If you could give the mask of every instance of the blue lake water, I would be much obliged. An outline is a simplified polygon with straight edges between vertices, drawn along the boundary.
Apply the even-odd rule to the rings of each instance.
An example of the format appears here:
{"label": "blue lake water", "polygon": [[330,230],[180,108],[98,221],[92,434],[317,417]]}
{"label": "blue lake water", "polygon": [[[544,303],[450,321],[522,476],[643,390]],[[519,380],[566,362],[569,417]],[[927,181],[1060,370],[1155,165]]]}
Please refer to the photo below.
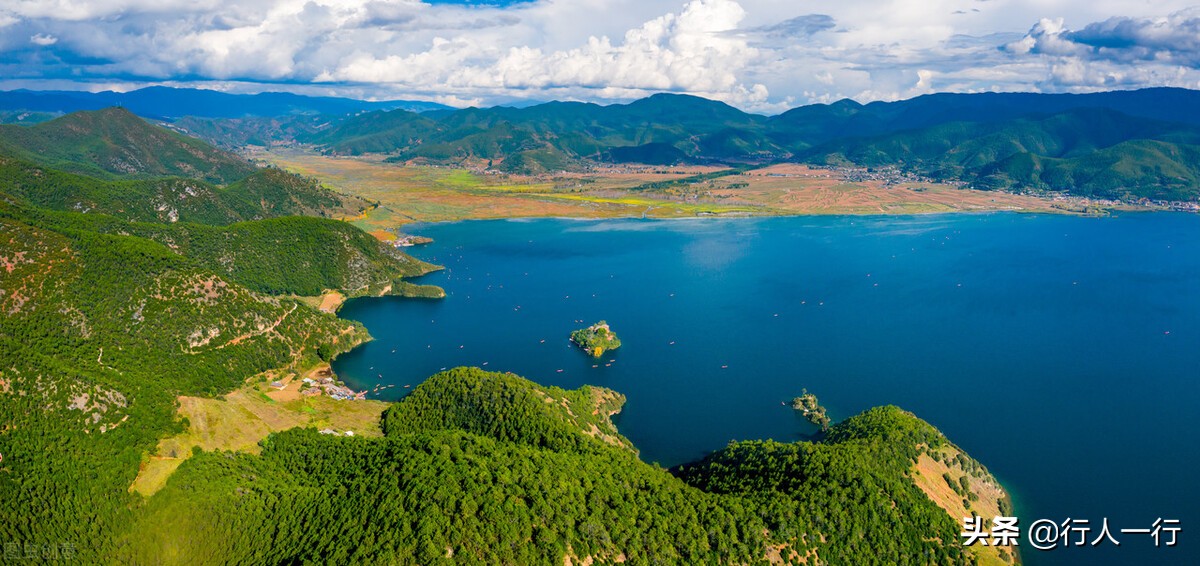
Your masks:
{"label": "blue lake water", "polygon": [[[836,421],[876,405],[895,404],[932,423],[997,475],[1014,496],[1023,528],[1037,519],[1089,519],[1096,532],[1106,516],[1120,545],[1034,552],[1023,539],[1023,556],[1028,564],[1200,563],[1200,473],[1200,215],[1154,213],[1102,218],[1007,214],[900,217],[832,217],[666,221],[618,220],[477,221],[412,227],[436,242],[412,252],[447,269],[420,280],[445,287],[449,297],[438,302],[392,298],[352,300],[339,313],[365,324],[377,340],[337,359],[334,369],[356,389],[396,383],[379,398],[393,400],[439,369],[470,364],[568,388],[591,383],[619,390],[629,399],[616,424],[641,450],[642,459],[668,466],[694,460],[734,439],[803,440],[816,430],[782,403],[806,388],[817,395]],[[567,342],[569,331],[606,319],[625,344],[597,364]],[[1119,528],[1147,528],[1158,517],[1183,521],[1176,548],[1155,548],[1149,535],[1118,533]]]}

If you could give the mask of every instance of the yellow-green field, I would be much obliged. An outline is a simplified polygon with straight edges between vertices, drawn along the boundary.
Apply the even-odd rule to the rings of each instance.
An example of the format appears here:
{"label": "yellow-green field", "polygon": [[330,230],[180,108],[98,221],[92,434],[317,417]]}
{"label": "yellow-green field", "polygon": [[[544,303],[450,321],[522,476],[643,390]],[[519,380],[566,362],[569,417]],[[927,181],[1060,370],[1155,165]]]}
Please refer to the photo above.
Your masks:
{"label": "yellow-green field", "polygon": [[430,222],[472,219],[525,217],[679,217],[707,213],[718,214],[747,211],[746,207],[696,203],[649,196],[605,193],[622,190],[648,181],[683,177],[693,173],[686,169],[676,173],[632,175],[616,174],[609,176],[570,176],[548,179],[510,175],[482,175],[459,169],[428,166],[407,166],[385,163],[376,158],[331,157],[308,152],[278,150],[256,156],[292,171],[317,178],[332,189],[380,203],[379,207],[349,221],[368,231],[391,228],[411,222]]}
{"label": "yellow-green field", "polygon": [[386,163],[378,157],[333,157],[300,150],[276,150],[255,156],[298,173],[319,178],[330,188],[380,203],[379,207],[351,221],[363,229],[376,232],[408,223],[515,217],[650,217],[659,218],[722,215],[887,214],[903,214],[990,210],[1054,211],[1048,200],[1027,196],[962,189],[944,185],[922,184],[887,185],[883,181],[845,182],[836,172],[799,165],[778,165],[696,183],[649,190],[633,189],[647,183],[659,183],[720,170],[716,167],[690,167],[610,166],[587,173],[570,173],[548,178],[473,172],[463,169]]}
{"label": "yellow-green field", "polygon": [[[380,401],[362,400],[335,400],[326,396],[305,397],[299,394],[302,376],[294,373],[271,372],[262,376],[265,381],[246,385],[221,398],[180,397],[178,415],[188,420],[188,428],[183,434],[161,440],[155,453],[144,462],[130,490],[148,496],[158,491],[182,462],[191,456],[194,446],[207,451],[225,450],[257,453],[261,447],[257,444],[271,433],[297,427],[331,428],[339,432],[352,431],[356,436],[381,437],[380,416],[389,404]],[[284,390],[271,389],[267,384],[276,379],[286,381]],[[329,367],[321,366],[304,373],[311,376]]]}

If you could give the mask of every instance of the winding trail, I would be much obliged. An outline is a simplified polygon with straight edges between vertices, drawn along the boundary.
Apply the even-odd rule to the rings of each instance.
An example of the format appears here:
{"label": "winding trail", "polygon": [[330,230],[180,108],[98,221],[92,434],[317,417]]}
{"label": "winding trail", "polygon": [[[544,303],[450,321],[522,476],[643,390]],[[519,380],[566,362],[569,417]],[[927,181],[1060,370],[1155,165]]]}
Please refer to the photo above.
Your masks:
{"label": "winding trail", "polygon": [[228,346],[235,345],[247,339],[262,335],[273,331],[291,314],[295,311],[298,305],[293,304],[291,310],[284,314],[272,324],[268,327],[261,330],[248,333],[234,338],[224,344],[216,347],[216,349],[222,349]]}

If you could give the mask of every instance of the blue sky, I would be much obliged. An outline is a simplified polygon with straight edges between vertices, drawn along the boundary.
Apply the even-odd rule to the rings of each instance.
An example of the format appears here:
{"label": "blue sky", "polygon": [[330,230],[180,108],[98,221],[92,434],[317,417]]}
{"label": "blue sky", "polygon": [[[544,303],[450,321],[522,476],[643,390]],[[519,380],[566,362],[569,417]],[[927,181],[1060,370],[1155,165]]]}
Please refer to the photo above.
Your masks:
{"label": "blue sky", "polygon": [[463,106],[539,100],[625,101],[657,92],[680,92],[715,98],[752,111],[775,112],[798,105],[850,97],[860,101],[891,100],[933,92],[1019,91],[1078,92],[1158,86],[1200,87],[1200,10],[1192,0],[839,0],[531,0],[527,1],[291,0],[8,0],[0,4],[0,89],[31,88],[126,90],[156,84],[210,88],[235,92],[284,91],[357,97],[422,99]]}
{"label": "blue sky", "polygon": [[425,0],[425,3],[432,5],[488,6],[505,7],[536,1],[534,0]]}

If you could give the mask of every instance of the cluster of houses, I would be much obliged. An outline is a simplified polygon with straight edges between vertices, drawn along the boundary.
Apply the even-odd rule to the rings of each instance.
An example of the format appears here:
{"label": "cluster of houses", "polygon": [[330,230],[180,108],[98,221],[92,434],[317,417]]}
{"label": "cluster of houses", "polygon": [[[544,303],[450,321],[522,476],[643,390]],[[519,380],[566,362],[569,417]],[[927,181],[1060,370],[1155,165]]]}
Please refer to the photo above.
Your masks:
{"label": "cluster of houses", "polygon": [[875,181],[883,182],[885,186],[892,186],[904,183],[922,183],[951,185],[960,188],[966,185],[964,181],[953,179],[937,180],[908,171],[903,171],[898,167],[890,165],[876,168],[844,167],[833,167],[832,171],[845,182],[856,183]]}
{"label": "cluster of houses", "polygon": [[1173,211],[1182,212],[1200,213],[1200,203],[1196,202],[1182,201],[1169,201],[1161,200],[1141,199],[1146,202],[1151,206],[1163,207]]}
{"label": "cluster of houses", "polygon": [[1052,197],[1053,201],[1070,205],[1085,207],[1093,206],[1103,208],[1110,208],[1130,204],[1147,207],[1183,212],[1200,213],[1200,203],[1195,202],[1159,200],[1146,198],[1133,199],[1125,201],[1116,199],[1106,199],[1076,196],[1060,194],[1056,194]]}
{"label": "cluster of houses", "polygon": [[319,431],[320,434],[339,435],[343,435],[349,437],[353,437],[355,432],[348,430],[343,433],[340,433],[331,428],[327,428]]}
{"label": "cluster of houses", "polygon": [[349,388],[343,385],[339,385],[330,377],[323,377],[319,381],[308,378],[304,378],[302,381],[304,387],[300,393],[305,396],[313,396],[325,394],[332,398],[337,400],[358,399],[365,399],[366,392],[356,392]]}
{"label": "cluster of houses", "polygon": [[401,234],[397,234],[396,239],[392,241],[393,246],[398,248],[403,247],[410,247],[431,242],[432,240],[427,237]]}
{"label": "cluster of houses", "polygon": [[[334,399],[339,400],[358,399],[366,399],[366,392],[356,392],[348,387],[338,384],[330,375],[319,379],[303,378],[300,394],[307,397],[325,394]],[[273,388],[281,390],[286,388],[287,384],[282,381],[274,381],[269,385]]]}

